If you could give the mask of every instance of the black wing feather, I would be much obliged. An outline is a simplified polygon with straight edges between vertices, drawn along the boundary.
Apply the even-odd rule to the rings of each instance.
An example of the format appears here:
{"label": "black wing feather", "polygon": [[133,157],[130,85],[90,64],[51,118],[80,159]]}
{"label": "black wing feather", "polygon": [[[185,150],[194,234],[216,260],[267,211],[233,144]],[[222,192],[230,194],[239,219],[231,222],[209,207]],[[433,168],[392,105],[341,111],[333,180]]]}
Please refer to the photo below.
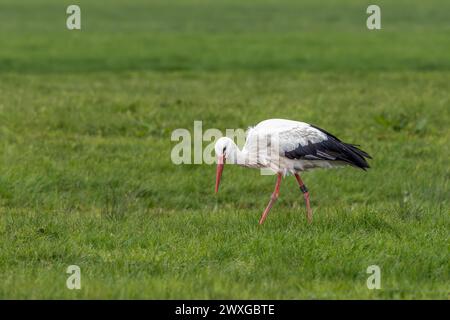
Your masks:
{"label": "black wing feather", "polygon": [[360,168],[366,170],[369,166],[365,158],[371,158],[371,156],[364,151],[358,148],[357,145],[345,143],[330,133],[318,127],[312,125],[310,126],[326,134],[328,139],[317,143],[308,142],[308,145],[304,146],[300,145],[293,150],[285,152],[285,156],[290,159],[322,160],[333,161],[341,161]]}

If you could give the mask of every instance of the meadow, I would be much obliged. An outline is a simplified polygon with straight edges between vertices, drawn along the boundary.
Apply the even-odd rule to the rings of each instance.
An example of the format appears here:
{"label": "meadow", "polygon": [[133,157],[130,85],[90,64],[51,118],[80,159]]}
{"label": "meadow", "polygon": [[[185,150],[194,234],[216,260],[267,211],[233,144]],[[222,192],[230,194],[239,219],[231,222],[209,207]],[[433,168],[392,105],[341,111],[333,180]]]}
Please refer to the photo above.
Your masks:
{"label": "meadow", "polygon": [[[70,4],[54,0],[24,1],[3,0],[0,6],[0,298],[69,299],[81,298],[168,299],[447,299],[450,289],[449,233],[450,225],[450,147],[450,1],[378,1],[382,11],[382,30],[370,31],[365,28],[367,1],[318,1],[259,0],[245,2],[235,0],[115,1],[78,1],[82,11],[82,31],[67,31],[65,8]],[[226,165],[219,195],[214,194],[215,167],[211,165],[173,165],[169,154],[176,143],[170,140],[172,131],[181,127],[192,131],[194,121],[203,120],[203,128],[244,128],[270,118],[288,118],[316,124],[348,142],[356,143],[373,156],[368,172],[351,168],[311,171],[302,176],[310,191],[315,222],[307,225],[303,198],[293,177],[283,180],[279,199],[262,228],[257,223],[274,187],[275,176],[261,176],[259,171]],[[70,264],[81,267],[81,290],[68,290],[66,269]],[[368,290],[366,268],[377,264],[381,270],[381,290]]]}

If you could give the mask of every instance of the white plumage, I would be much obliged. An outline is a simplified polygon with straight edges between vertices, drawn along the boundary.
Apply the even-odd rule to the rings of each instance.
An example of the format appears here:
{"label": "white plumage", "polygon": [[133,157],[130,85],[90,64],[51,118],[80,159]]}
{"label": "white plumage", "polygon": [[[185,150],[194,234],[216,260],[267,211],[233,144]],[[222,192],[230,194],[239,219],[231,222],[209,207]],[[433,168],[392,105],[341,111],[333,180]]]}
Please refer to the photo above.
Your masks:
{"label": "white plumage", "polygon": [[317,167],[328,168],[343,164],[326,160],[290,159],[285,156],[285,153],[295,149],[299,146],[306,146],[310,143],[315,144],[328,140],[327,135],[306,123],[295,121],[279,119],[272,119],[263,121],[248,130],[247,135],[246,142],[241,152],[248,155],[250,161],[258,159],[260,167],[271,169],[276,173],[281,173],[285,176]]}

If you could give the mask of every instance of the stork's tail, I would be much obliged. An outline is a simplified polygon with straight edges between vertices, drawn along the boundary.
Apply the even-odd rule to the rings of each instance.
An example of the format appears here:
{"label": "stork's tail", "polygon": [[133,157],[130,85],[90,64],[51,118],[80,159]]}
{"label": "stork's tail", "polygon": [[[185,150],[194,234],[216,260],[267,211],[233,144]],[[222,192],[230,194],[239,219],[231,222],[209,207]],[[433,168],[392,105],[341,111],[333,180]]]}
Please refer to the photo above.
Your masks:
{"label": "stork's tail", "polygon": [[365,170],[371,167],[369,165],[367,162],[365,158],[372,159],[372,158],[369,154],[362,150],[358,148],[358,145],[351,144],[347,143],[341,143],[342,148],[343,158],[342,160],[352,165],[362,169]]}

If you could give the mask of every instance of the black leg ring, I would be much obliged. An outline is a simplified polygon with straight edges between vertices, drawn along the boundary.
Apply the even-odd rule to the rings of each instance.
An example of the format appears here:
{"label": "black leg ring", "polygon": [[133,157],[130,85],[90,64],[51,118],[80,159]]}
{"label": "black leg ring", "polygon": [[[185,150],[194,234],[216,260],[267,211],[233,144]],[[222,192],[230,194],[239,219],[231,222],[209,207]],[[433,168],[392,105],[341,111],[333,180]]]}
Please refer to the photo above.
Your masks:
{"label": "black leg ring", "polygon": [[302,185],[301,187],[300,185],[300,190],[304,193],[308,192],[308,190],[306,186],[307,185]]}

